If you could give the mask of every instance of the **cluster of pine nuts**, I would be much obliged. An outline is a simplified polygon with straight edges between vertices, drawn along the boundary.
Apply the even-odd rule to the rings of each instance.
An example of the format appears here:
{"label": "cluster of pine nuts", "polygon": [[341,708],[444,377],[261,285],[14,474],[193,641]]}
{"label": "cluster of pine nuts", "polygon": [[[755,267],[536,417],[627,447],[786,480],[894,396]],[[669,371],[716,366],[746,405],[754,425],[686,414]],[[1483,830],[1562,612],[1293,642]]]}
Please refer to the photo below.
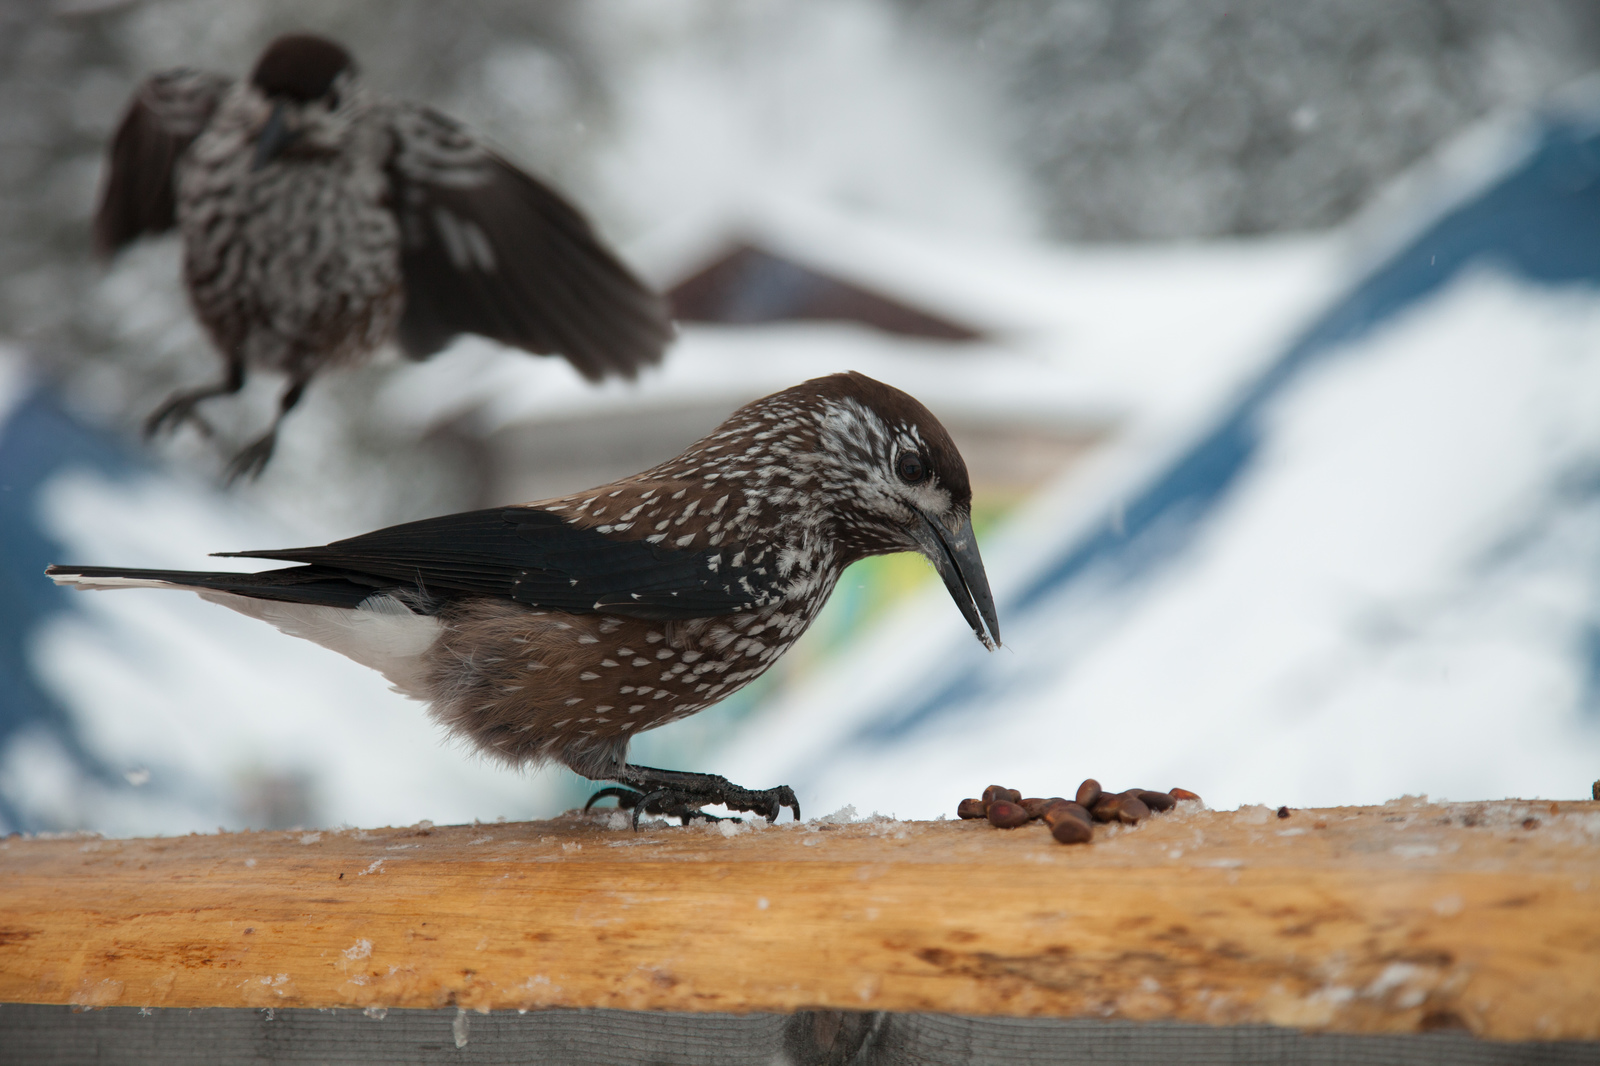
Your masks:
{"label": "cluster of pine nuts", "polygon": [[1062,797],[1023,798],[1019,791],[994,784],[986,788],[981,799],[967,798],[959,803],[957,813],[961,819],[987,819],[994,827],[1011,829],[1035,820],[1044,821],[1057,841],[1064,844],[1091,842],[1094,822],[1135,824],[1154,813],[1169,810],[1182,801],[1200,801],[1198,794],[1177,787],[1165,792],[1137,789],[1114,793],[1104,791],[1097,780],[1089,779],[1080,784],[1073,801]]}

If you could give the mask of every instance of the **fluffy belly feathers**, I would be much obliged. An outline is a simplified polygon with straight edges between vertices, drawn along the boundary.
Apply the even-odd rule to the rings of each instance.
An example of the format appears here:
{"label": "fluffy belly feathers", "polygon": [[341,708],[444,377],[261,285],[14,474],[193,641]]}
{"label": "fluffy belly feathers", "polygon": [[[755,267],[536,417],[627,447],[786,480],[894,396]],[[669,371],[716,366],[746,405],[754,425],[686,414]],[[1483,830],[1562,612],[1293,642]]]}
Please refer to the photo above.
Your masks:
{"label": "fluffy belly feathers", "polygon": [[185,273],[197,314],[223,350],[241,352],[251,365],[291,371],[302,362],[353,362],[387,341],[404,307],[398,223],[382,202],[381,174],[365,175],[344,160],[288,160],[254,171],[248,170],[248,153],[235,152],[218,161],[201,152],[181,169],[180,223],[185,249]]}

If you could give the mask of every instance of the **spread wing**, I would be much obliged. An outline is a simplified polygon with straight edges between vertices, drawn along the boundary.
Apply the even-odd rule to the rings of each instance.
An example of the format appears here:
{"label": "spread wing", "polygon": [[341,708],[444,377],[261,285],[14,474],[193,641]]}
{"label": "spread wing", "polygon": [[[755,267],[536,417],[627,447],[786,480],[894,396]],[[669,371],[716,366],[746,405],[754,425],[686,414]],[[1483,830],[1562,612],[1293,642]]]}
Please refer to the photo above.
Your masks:
{"label": "spread wing", "polygon": [[225,553],[228,557],[261,558],[310,564],[310,572],[298,582],[340,580],[369,590],[377,586],[413,588],[436,601],[464,594],[502,597],[526,604],[581,614],[603,612],[652,619],[681,619],[722,615],[757,607],[777,596],[767,567],[728,564],[742,549],[734,544],[695,552],[665,549],[641,540],[623,539],[569,524],[558,515],[537,508],[515,507],[466,512],[396,526],[318,547],[276,551]]}
{"label": "spread wing", "polygon": [[174,172],[178,159],[209,121],[218,103],[231,84],[227,78],[203,72],[181,69],[156,74],[145,81],[133,98],[111,143],[106,176],[93,226],[96,250],[107,257],[144,233],[161,233],[175,226]]}
{"label": "spread wing", "polygon": [[393,201],[402,225],[406,306],[398,331],[400,346],[411,358],[427,358],[461,332],[478,333],[537,354],[561,354],[589,381],[615,374],[632,378],[640,366],[657,363],[673,333],[663,299],[646,287],[602,244],[584,217],[556,192],[491,152],[450,119],[425,108],[397,105],[391,119],[396,149],[389,168]]}

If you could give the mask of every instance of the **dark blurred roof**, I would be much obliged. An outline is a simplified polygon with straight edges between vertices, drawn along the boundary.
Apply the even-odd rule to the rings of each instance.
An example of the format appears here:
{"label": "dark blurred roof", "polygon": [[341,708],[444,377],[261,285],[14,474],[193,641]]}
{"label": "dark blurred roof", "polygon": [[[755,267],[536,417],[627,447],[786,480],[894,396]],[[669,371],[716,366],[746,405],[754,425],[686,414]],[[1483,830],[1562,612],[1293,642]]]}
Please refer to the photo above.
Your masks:
{"label": "dark blurred roof", "polygon": [[681,321],[750,324],[803,320],[853,321],[893,334],[952,341],[975,341],[983,336],[978,330],[927,309],[914,307],[897,299],[822,272],[749,243],[735,243],[668,292],[676,318]]}

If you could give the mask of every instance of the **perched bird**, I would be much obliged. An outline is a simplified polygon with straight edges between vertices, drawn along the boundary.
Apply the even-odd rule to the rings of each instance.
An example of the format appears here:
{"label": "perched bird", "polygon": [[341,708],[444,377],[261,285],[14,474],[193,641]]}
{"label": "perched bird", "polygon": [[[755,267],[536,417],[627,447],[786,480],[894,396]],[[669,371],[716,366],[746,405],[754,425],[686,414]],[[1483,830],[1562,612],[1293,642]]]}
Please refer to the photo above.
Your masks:
{"label": "perched bird", "polygon": [[46,571],[57,583],[87,589],[150,587],[184,589],[347,655],[383,673],[400,692],[431,703],[433,717],[483,752],[514,766],[557,761],[586,777],[624,785],[602,791],[634,809],[691,818],[709,803],[775,818],[784,805],[800,811],[789,787],[749,790],[719,777],[630,765],[625,756],[633,735],[703,710],[760,676],[808,628],[846,566],[870,555],[915,550],[930,559],[978,640],[991,649],[999,644],[997,616],[970,519],[971,492],[965,465],[947,432],[924,406],[908,395],[856,372],[818,378],[751,403],[676,458],[622,480],[560,498],[416,521],[319,547],[231,553],[230,557],[282,560],[300,565],[253,574],[52,566]]}
{"label": "perched bird", "polygon": [[193,419],[199,401],[240,391],[249,367],[279,370],[289,378],[271,429],[234,458],[229,477],[258,474],[272,455],[278,426],[320,368],[356,364],[392,337],[413,360],[432,356],[460,333],[478,333],[537,354],[561,354],[591,382],[613,374],[631,378],[641,365],[657,362],[672,333],[664,303],[605,248],[582,215],[553,190],[501,158],[452,120],[423,106],[389,99],[363,89],[346,49],[321,37],[294,33],[271,42],[245,82],[182,68],[154,75],[141,86],[116,132],[94,227],[98,250],[108,257],[142,234],[179,228],[184,248],[184,279],[193,307],[226,363],[225,377],[215,384],[174,394],[148,418],[146,434]]}

